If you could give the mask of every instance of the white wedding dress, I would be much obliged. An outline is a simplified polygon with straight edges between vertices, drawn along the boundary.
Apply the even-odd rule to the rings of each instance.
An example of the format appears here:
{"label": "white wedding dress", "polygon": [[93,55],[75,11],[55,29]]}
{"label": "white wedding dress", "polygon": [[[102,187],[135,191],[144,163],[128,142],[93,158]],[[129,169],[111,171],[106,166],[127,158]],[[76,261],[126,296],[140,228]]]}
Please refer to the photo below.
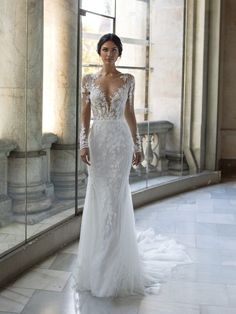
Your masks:
{"label": "white wedding dress", "polygon": [[108,100],[103,90],[97,83],[97,74],[86,75],[84,90],[88,90],[93,116],[93,123],[88,138],[91,166],[88,166],[88,180],[82,220],[77,264],[73,273],[76,291],[90,291],[92,295],[99,297],[122,296],[137,294],[155,293],[159,288],[160,284],[174,266],[180,263],[185,263],[190,261],[184,250],[183,246],[170,239],[156,235],[152,229],[140,232],[136,232],[129,179],[133,152],[133,142],[130,130],[124,116],[125,105],[133,106],[134,77],[129,74],[121,74],[123,83]]}

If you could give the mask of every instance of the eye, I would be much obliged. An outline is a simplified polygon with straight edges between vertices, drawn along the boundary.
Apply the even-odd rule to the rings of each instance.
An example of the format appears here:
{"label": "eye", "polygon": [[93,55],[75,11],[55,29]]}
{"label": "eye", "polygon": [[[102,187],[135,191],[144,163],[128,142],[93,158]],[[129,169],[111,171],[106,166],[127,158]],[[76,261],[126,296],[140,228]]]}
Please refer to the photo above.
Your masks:
{"label": "eye", "polygon": [[102,47],[102,51],[108,51],[108,48],[104,47],[103,49]]}

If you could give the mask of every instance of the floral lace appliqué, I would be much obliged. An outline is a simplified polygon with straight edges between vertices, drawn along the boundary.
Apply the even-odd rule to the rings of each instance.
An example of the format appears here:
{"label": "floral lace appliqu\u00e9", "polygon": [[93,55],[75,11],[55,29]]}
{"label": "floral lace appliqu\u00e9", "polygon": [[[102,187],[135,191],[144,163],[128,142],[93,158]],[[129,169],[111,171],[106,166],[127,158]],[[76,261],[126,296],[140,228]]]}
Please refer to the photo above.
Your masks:
{"label": "floral lace appliqu\u00e9", "polygon": [[128,98],[132,97],[133,90],[134,80],[133,76],[129,74],[122,74],[121,77],[124,82],[120,87],[118,87],[116,91],[107,99],[105,94],[103,90],[96,82],[98,74],[92,74],[88,77],[86,85],[86,89],[90,91],[90,95],[91,107],[93,115],[94,120],[120,119],[124,117],[124,112],[126,103]]}

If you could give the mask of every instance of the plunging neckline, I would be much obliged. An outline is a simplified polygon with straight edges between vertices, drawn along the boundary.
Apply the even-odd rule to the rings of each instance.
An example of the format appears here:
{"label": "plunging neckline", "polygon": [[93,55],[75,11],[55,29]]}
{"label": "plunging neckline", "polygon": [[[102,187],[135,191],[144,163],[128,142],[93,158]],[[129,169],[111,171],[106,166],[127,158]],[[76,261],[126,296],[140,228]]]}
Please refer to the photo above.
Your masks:
{"label": "plunging neckline", "polygon": [[102,86],[96,83],[95,84],[95,80],[97,80],[99,76],[99,73],[97,73],[95,77],[94,83],[94,87],[100,92],[107,107],[107,109],[110,113],[114,97],[118,94],[119,94],[122,89],[126,86],[126,79],[124,79],[121,77],[124,77],[124,75],[122,72],[119,77],[122,78],[124,81],[124,83],[122,85],[115,89],[115,90],[108,98],[103,88],[100,87]]}

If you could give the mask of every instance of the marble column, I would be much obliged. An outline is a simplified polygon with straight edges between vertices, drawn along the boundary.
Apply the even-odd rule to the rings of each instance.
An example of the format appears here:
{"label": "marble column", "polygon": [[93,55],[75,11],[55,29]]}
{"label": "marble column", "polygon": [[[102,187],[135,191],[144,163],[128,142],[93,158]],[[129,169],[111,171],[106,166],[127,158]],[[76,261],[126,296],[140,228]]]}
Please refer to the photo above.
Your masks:
{"label": "marble column", "polygon": [[[45,31],[44,46],[45,51],[44,58],[44,87],[43,128],[44,132],[51,132],[57,135],[58,138],[57,143],[53,144],[51,155],[51,177],[55,187],[56,197],[60,199],[74,199],[75,195],[75,158],[76,136],[76,104],[77,82],[77,22],[78,0],[44,0],[44,18]],[[79,184],[78,196],[83,198],[84,194],[86,175],[81,167],[78,178]]]}
{"label": "marble column", "polygon": [[52,182],[51,181],[51,150],[52,144],[56,142],[57,141],[57,137],[55,134],[51,133],[44,133],[42,139],[42,146],[45,151],[46,151],[46,155],[43,158],[43,180],[45,183],[47,187],[48,195],[50,195],[53,199],[54,197],[54,186]]}
{"label": "marble column", "polygon": [[[13,199],[13,211],[19,214],[25,214],[25,202],[27,201],[27,210],[28,214],[36,213],[50,208],[52,201],[51,197],[47,192],[47,187],[43,179],[43,156],[47,154],[42,148],[42,89],[43,67],[43,0],[0,0],[0,22],[1,28],[0,43],[1,47],[0,66],[1,70],[0,77],[0,115],[1,119],[0,126],[0,138],[4,138],[16,143],[17,147],[15,151],[11,153],[8,159],[9,172],[8,173],[8,195]],[[27,199],[25,193],[27,189]]]}
{"label": "marble column", "polygon": [[218,91],[219,85],[219,75],[220,33],[221,1],[198,0],[200,1],[189,0],[186,4],[185,61],[184,59],[185,75],[183,118],[183,128],[184,132],[183,141],[184,152],[189,166],[190,173],[192,174],[206,170],[215,170],[217,144],[218,118],[218,111],[219,95]]}
{"label": "marble column", "polygon": [[16,144],[6,141],[0,139],[0,226],[1,226],[9,222],[10,220],[11,215],[12,211],[12,200],[8,195],[7,178],[8,180],[8,165],[7,156],[8,158],[10,152],[16,148]]}

